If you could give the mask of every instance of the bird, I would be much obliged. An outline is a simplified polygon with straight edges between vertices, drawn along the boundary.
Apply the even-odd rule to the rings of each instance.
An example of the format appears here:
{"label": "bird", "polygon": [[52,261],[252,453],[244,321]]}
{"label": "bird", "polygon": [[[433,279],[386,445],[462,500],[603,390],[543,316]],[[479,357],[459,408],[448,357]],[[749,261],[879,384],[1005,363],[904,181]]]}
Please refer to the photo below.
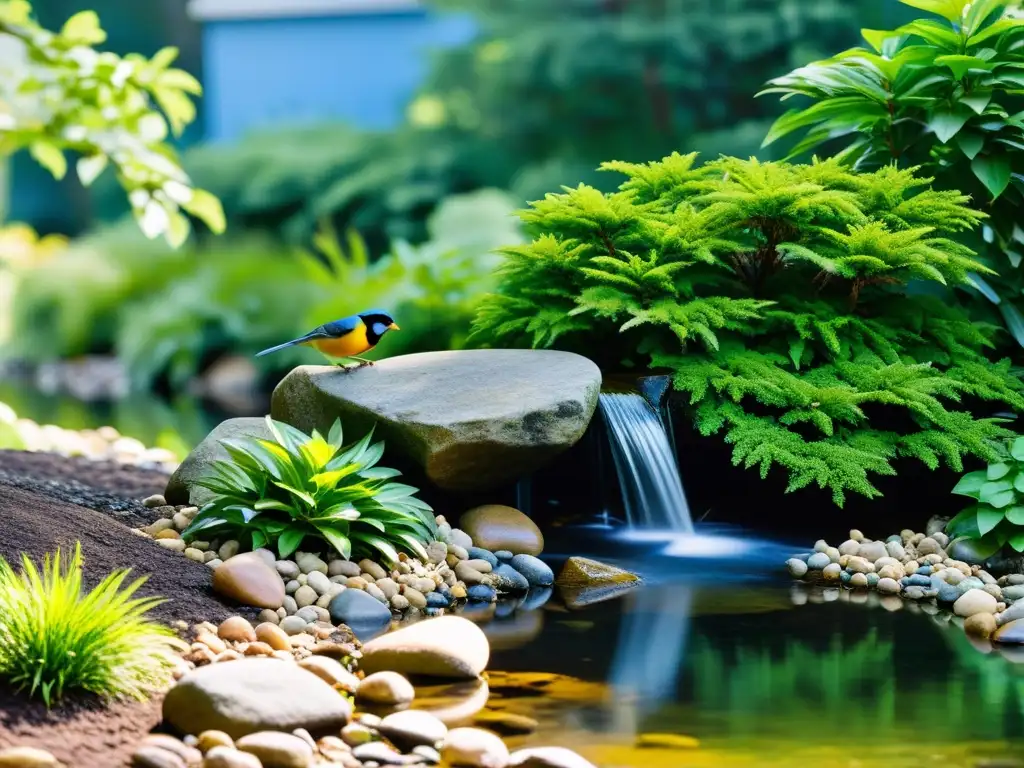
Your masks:
{"label": "bird", "polygon": [[255,356],[261,357],[283,349],[299,345],[310,345],[328,357],[355,360],[359,362],[359,367],[366,365],[373,365],[373,361],[358,356],[373,349],[387,332],[400,330],[389,312],[379,309],[373,309],[324,324],[300,337],[258,352]]}

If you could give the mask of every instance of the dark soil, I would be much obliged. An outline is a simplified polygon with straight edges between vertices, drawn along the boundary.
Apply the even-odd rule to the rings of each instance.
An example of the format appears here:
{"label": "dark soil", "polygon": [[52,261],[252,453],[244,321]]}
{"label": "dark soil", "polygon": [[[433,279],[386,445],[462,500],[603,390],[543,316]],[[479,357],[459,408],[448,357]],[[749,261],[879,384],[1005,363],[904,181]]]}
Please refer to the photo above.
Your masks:
{"label": "dark soil", "polygon": [[[86,582],[91,586],[112,570],[127,567],[150,578],[140,593],[169,599],[151,613],[160,621],[218,622],[235,613],[254,619],[256,610],[226,606],[212,593],[210,570],[133,533],[129,528],[152,520],[156,514],[137,503],[137,499],[162,490],[164,475],[42,454],[29,454],[0,451],[0,555],[13,563],[24,552],[38,561],[59,547],[68,551],[81,541]],[[67,765],[77,768],[114,768],[127,764],[134,747],[160,721],[160,698],[144,703],[120,703],[108,706],[87,698],[68,699],[48,713],[41,703],[33,702],[0,683],[0,747],[24,745],[47,749]]]}

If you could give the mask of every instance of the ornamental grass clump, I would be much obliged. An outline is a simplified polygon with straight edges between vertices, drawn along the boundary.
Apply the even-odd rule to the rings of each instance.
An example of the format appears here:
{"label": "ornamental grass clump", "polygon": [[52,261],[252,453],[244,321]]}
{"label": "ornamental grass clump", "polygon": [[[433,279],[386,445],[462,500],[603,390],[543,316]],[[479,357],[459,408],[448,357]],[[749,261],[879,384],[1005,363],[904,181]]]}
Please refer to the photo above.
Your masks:
{"label": "ornamental grass clump", "polygon": [[788,473],[790,492],[813,484],[829,491],[840,506],[848,492],[879,496],[871,476],[895,474],[894,460],[915,459],[934,469],[943,464],[961,472],[964,455],[996,460],[996,442],[1012,435],[997,418],[974,418],[964,400],[982,403],[989,412],[1024,409],[1024,386],[1010,373],[1010,361],[991,362],[986,356],[996,328],[978,323],[930,289],[965,284],[972,273],[990,273],[957,238],[984,220],[959,192],[935,190],[912,169],[883,168],[873,173],[857,173],[832,160],[795,165],[723,157],[698,168],[695,155],[674,155],[650,164],[607,163],[602,167],[629,177],[617,192],[606,195],[586,185],[548,196],[521,214],[535,238],[529,245],[507,249],[500,291],[483,302],[474,333],[487,343],[563,348],[589,355],[608,368],[668,369],[700,435],[721,435],[733,448],[733,464],[759,468],[763,478],[775,466]]}
{"label": "ornamental grass clump", "polygon": [[340,420],[335,422],[326,439],[314,429],[311,436],[267,416],[266,422],[274,440],[253,437],[220,440],[231,459],[215,461],[197,483],[215,494],[182,533],[183,539],[229,537],[249,543],[253,548],[274,547],[282,559],[294,554],[307,538],[328,546],[347,559],[357,552],[372,556],[380,555],[393,564],[403,549],[427,560],[424,544],[436,539],[436,523],[430,506],[416,497],[416,487],[390,481],[401,472],[377,465],[384,453],[384,442],[372,443],[372,431],[357,442],[345,448]]}
{"label": "ornamental grass clump", "polygon": [[24,554],[20,573],[0,557],[0,676],[31,696],[39,695],[48,708],[68,691],[85,692],[108,698],[132,698],[140,700],[169,682],[176,651],[184,646],[171,630],[145,617],[149,611],[164,601],[158,598],[138,598],[134,595],[147,579],[143,577],[126,584],[131,570],[123,568],[108,575],[91,591],[82,592],[82,561],[80,545],[76,544],[72,557],[63,559],[59,548],[54,556],[45,556],[41,570]]}

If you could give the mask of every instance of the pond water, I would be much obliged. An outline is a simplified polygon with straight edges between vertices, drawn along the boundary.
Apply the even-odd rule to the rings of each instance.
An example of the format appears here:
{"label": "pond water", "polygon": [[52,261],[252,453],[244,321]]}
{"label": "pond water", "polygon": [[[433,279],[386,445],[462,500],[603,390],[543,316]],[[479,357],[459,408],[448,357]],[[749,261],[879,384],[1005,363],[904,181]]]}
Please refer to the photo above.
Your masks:
{"label": "pond water", "polygon": [[[974,647],[960,628],[895,601],[883,607],[875,594],[805,589],[772,580],[758,585],[667,583],[641,589],[625,597],[570,611],[553,599],[541,610],[492,619],[484,627],[494,646],[492,669],[490,708],[527,715],[541,722],[538,733],[514,739],[517,744],[570,746],[605,768],[671,768],[695,766],[914,768],[921,766],[1024,766],[1024,663],[1024,658]],[[645,740],[662,746],[636,746]]]}

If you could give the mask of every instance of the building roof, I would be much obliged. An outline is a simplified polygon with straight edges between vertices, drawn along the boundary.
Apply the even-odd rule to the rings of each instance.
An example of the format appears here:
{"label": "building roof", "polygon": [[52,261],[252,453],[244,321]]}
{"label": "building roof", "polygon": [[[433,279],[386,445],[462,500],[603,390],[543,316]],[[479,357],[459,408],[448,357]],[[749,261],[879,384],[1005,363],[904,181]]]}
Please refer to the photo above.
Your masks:
{"label": "building roof", "polygon": [[422,0],[190,0],[188,10],[191,17],[200,21],[235,20],[363,14],[371,14],[405,12],[422,9]]}

